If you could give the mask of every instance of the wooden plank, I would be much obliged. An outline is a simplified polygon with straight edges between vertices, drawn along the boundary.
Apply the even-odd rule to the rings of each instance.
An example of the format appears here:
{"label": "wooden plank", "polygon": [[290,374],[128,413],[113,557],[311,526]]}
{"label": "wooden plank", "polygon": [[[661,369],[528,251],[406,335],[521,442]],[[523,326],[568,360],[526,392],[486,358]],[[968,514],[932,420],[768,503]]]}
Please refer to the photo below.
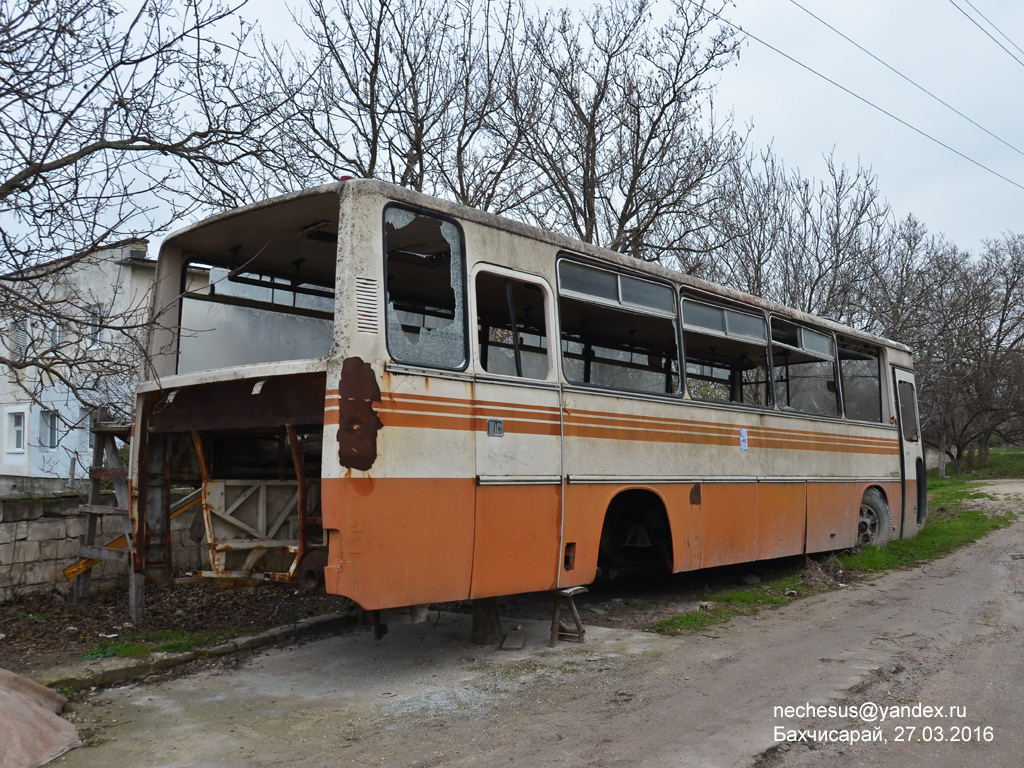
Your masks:
{"label": "wooden plank", "polygon": [[100,560],[113,561],[127,563],[129,554],[123,547],[118,549],[101,546],[81,544],[80,547],[80,554],[87,558]]}
{"label": "wooden plank", "polygon": [[95,479],[126,479],[128,475],[128,471],[126,467],[93,467],[89,469],[90,478]]}
{"label": "wooden plank", "polygon": [[295,551],[298,546],[298,540],[294,539],[267,539],[246,539],[218,540],[214,545],[214,549],[219,552],[229,552],[249,550],[257,548],[274,549],[284,549],[290,551]]}
{"label": "wooden plank", "polygon": [[202,489],[199,488],[171,504],[170,510],[172,518],[199,502],[202,497]]}
{"label": "wooden plank", "polygon": [[[71,565],[65,568],[63,572],[67,580],[71,580],[88,571],[101,561],[93,557],[83,557]],[[195,491],[177,502],[170,515],[172,519],[190,509],[201,501],[201,491]],[[114,550],[124,549],[128,542],[127,536],[121,535],[105,544],[103,548]],[[98,506],[96,505],[83,505],[87,506]]]}
{"label": "wooden plank", "polygon": [[[79,575],[84,573],[99,563],[99,559],[86,557],[79,560],[70,566],[64,569],[63,573],[68,580],[73,579]],[[128,541],[126,536],[122,535],[107,543],[103,548],[107,549],[116,550],[124,549],[127,545]],[[84,547],[92,545],[81,545]]]}

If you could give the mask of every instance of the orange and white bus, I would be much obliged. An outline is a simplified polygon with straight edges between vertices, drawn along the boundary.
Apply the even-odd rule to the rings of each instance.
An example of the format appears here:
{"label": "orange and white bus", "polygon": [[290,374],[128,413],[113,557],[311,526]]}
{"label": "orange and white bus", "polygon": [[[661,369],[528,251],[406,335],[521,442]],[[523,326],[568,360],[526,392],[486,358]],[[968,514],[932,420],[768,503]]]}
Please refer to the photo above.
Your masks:
{"label": "orange and white bus", "polygon": [[186,481],[202,488],[208,576],[241,579],[322,579],[328,592],[348,596],[368,611],[590,584],[598,569],[650,564],[674,572],[832,550],[914,536],[925,519],[925,479],[910,350],[899,344],[695,278],[482,212],[378,182],[350,179],[215,216],[171,235],[161,247],[150,345],[151,373],[138,389],[132,456],[133,565],[156,580],[170,580],[170,489]]}

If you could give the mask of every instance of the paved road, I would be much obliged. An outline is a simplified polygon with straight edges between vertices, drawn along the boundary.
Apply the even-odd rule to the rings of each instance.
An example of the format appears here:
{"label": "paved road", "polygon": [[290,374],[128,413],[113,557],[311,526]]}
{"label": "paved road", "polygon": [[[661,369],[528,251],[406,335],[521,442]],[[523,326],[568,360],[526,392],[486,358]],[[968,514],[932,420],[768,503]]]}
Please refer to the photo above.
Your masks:
{"label": "paved road", "polygon": [[[397,626],[379,643],[363,631],[255,655],[234,666],[207,670],[174,680],[113,689],[93,695],[76,713],[82,729],[95,729],[97,745],[68,753],[58,764],[69,766],[331,766],[344,765],[717,766],[802,767],[861,766],[1021,766],[1024,753],[1024,728],[1018,723],[1024,707],[1024,634],[1024,521],[935,563],[799,602],[783,609],[737,620],[711,634],[671,638],[590,627],[587,645],[564,644],[549,650],[544,624],[523,622],[529,639],[523,651],[507,652],[470,645],[467,617],[444,614],[436,624]],[[911,707],[883,723],[848,705]],[[914,717],[915,704],[956,709],[954,718]],[[997,491],[1017,500],[999,503],[1002,508],[1020,508],[1024,484],[1005,483]],[[843,706],[837,718],[807,716],[806,704]],[[888,741],[852,745],[832,740],[850,738],[854,731]],[[791,744],[774,742],[777,728],[799,739]],[[949,743],[955,731],[962,740],[970,727],[971,742]],[[786,714],[775,707],[803,707]]]}

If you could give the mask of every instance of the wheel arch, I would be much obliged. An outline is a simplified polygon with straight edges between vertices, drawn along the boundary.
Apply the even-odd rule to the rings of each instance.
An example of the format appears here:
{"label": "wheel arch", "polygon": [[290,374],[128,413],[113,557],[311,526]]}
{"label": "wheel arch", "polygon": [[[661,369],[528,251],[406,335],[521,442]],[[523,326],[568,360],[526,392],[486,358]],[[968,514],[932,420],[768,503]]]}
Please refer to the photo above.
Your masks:
{"label": "wheel arch", "polygon": [[611,560],[618,558],[625,566],[662,566],[670,573],[674,568],[673,530],[665,498],[658,490],[645,486],[619,488],[607,503],[602,522],[599,550],[599,565],[609,565]]}

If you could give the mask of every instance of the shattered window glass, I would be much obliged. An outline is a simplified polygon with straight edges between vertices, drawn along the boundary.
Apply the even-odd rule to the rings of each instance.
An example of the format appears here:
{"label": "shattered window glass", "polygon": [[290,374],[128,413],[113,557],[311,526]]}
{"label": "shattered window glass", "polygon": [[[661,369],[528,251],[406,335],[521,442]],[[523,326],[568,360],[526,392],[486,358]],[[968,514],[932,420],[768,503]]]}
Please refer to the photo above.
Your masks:
{"label": "shattered window glass", "polygon": [[458,370],[465,369],[467,362],[464,273],[465,255],[461,230],[452,222],[395,206],[385,208],[386,333],[389,352],[397,362]]}

